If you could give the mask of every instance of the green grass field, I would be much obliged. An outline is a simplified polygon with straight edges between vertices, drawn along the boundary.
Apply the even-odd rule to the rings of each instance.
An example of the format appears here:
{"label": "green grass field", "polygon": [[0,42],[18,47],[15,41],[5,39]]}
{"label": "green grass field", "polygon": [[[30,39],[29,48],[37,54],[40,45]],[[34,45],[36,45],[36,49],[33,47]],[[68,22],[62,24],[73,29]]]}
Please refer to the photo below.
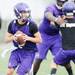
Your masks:
{"label": "green grass field", "polygon": [[[50,64],[52,59],[51,54],[52,53],[48,52],[47,57],[42,63],[40,68],[37,74],[38,75],[48,75],[50,73],[51,67],[50,69]],[[1,46],[0,44],[0,49],[1,47],[0,52],[0,75],[6,75],[7,68],[9,56],[10,56],[10,52],[9,50],[4,58],[1,57],[2,49],[2,47],[7,46],[6,44],[2,44]],[[57,75],[68,75],[64,67],[59,66],[57,71]],[[75,74],[74,68],[75,66],[73,63],[71,63],[73,68],[74,74]],[[10,45],[7,47],[10,48]],[[14,75],[16,75],[15,72]]]}

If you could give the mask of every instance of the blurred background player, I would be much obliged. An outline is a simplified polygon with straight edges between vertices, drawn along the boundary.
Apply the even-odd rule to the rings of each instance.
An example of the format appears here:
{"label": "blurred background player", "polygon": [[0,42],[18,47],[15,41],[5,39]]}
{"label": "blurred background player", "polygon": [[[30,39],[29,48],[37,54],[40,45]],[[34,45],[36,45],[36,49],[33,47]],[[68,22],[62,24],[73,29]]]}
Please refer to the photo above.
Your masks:
{"label": "blurred background player", "polygon": [[[67,1],[69,0],[56,0],[56,4],[51,5],[47,7],[44,13],[44,17],[42,23],[40,25],[39,30],[41,34],[42,38],[42,43],[41,43],[37,45],[38,49],[38,51],[39,57],[36,57],[36,58],[33,65],[33,74],[36,75],[36,73],[37,73],[41,63],[43,60],[44,58],[45,60],[48,50],[50,50],[53,56],[54,57],[60,49],[61,47],[61,38],[59,32],[59,26],[56,25],[59,24],[60,25],[65,21],[61,18],[63,14],[62,9],[62,5]],[[54,64],[54,60],[51,65],[51,69],[52,67],[51,72],[49,75],[55,75],[57,70],[57,68],[58,64],[57,66],[55,62]],[[66,67],[66,68],[68,72],[68,68],[70,67]]]}
{"label": "blurred background player", "polygon": [[[17,48],[14,51],[11,52],[10,58],[9,57],[8,70],[7,70],[7,75],[13,75],[14,70],[17,68],[17,75],[26,75],[27,72],[29,72],[30,69],[34,59],[35,53],[37,49],[37,47],[36,47],[36,43],[40,43],[41,42],[41,37],[40,34],[39,35],[38,29],[36,25],[35,22],[33,22],[32,20],[29,19],[31,15],[30,15],[30,12],[31,12],[27,4],[24,3],[19,3],[14,7],[14,11],[17,18],[17,19],[15,19],[12,22],[10,22],[9,26],[8,26],[8,31],[7,32],[5,40],[6,40],[6,42],[10,42],[13,41],[15,47],[16,46]],[[24,39],[24,44],[23,45],[20,45]],[[23,34],[20,36],[20,34]],[[20,39],[18,38],[20,36]],[[21,36],[22,36],[22,39],[21,39]],[[21,42],[21,43],[18,42]],[[22,40],[22,41],[21,41]],[[18,67],[18,68],[17,68]]]}
{"label": "blurred background player", "polygon": [[[63,6],[64,17],[65,23],[61,25],[60,26],[61,33],[62,35],[62,47],[60,51],[59,50],[58,55],[57,53],[54,59],[55,63],[60,65],[64,65],[69,63],[71,60],[75,63],[75,6],[74,2],[66,2]],[[72,75],[74,74],[69,74]]]}
{"label": "blurred background player", "polygon": [[1,30],[2,21],[1,14],[0,17],[0,28]]}

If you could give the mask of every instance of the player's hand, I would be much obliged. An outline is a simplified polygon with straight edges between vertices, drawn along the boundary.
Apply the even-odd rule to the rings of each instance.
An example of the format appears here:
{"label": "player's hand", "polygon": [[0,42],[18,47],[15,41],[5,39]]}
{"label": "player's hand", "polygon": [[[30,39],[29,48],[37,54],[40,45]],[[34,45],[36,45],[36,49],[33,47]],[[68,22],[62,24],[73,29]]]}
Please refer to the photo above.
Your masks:
{"label": "player's hand", "polygon": [[20,36],[24,38],[25,34],[23,32],[19,31],[18,31],[14,34],[13,39],[15,42],[18,38]]}
{"label": "player's hand", "polygon": [[23,37],[23,38],[25,42],[29,40],[29,36],[25,34]]}
{"label": "player's hand", "polygon": [[15,42],[17,39],[17,38],[14,34],[13,39]]}
{"label": "player's hand", "polygon": [[62,17],[58,17],[55,22],[59,25],[62,25],[64,23],[64,19]]}

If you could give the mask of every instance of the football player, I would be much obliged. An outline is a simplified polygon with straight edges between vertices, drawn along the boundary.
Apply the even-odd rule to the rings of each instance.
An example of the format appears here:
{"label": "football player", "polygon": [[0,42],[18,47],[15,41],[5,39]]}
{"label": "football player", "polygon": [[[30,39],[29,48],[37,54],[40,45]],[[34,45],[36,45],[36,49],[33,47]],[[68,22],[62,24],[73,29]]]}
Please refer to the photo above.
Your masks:
{"label": "football player", "polygon": [[1,30],[2,20],[1,15],[0,17],[0,28]]}
{"label": "football player", "polygon": [[[33,74],[36,75],[36,73],[37,73],[41,63],[43,60],[44,59],[45,59],[48,52],[50,49],[51,54],[52,52],[53,57],[53,59],[56,54],[57,54],[61,47],[61,38],[59,32],[59,26],[57,24],[61,25],[61,24],[65,21],[61,18],[63,14],[62,9],[62,5],[67,1],[69,0],[56,0],[56,4],[50,5],[47,7],[44,13],[44,17],[42,22],[39,27],[39,30],[41,34],[42,38],[42,43],[41,43],[37,45],[38,49],[38,51],[39,57],[36,57],[36,58],[33,65]],[[57,67],[58,65],[53,61],[51,65],[51,69],[52,67],[51,72],[49,75],[56,75]],[[70,67],[66,67],[66,68],[68,72],[68,68]]]}
{"label": "football player", "polygon": [[[74,2],[67,2],[63,5],[64,19],[65,20],[64,24],[60,25],[60,28],[62,36],[62,47],[60,51],[59,50],[58,55],[57,53],[54,59],[55,63],[61,65],[63,65],[68,64],[72,59],[75,64],[75,6]],[[71,75],[72,75],[72,74],[71,73]]]}
{"label": "football player", "polygon": [[[5,38],[6,42],[10,42],[12,41],[14,45],[14,46],[18,47],[13,51],[12,50],[9,60],[7,74],[5,75],[13,75],[15,69],[17,68],[17,75],[26,75],[26,73],[28,73],[30,71],[32,63],[33,63],[34,58],[36,50],[37,50],[36,43],[40,43],[41,41],[41,37],[39,32],[38,31],[37,25],[30,19],[31,13],[30,15],[31,11],[28,6],[27,4],[23,3],[19,3],[15,5],[14,10],[15,14],[17,18],[18,19],[15,19],[11,22],[10,23],[8,27],[8,30]],[[21,33],[22,34],[24,34],[20,36],[24,36],[22,38],[22,41],[19,40],[18,38]],[[23,39],[25,44],[23,45],[18,45],[21,43],[19,43],[20,41],[22,44]],[[16,40],[18,39],[18,41]]]}

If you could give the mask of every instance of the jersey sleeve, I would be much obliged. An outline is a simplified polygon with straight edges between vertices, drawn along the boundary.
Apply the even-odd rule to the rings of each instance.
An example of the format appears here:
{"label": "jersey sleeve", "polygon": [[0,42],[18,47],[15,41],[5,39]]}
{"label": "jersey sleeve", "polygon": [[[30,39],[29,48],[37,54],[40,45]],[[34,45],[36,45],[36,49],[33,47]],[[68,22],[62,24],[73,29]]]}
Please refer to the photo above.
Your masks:
{"label": "jersey sleeve", "polygon": [[44,13],[45,14],[47,12],[49,12],[53,13],[53,9],[54,9],[52,5],[51,5],[47,7]]}
{"label": "jersey sleeve", "polygon": [[8,33],[9,33],[13,34],[12,23],[12,21],[8,26],[8,31],[7,29]]}
{"label": "jersey sleeve", "polygon": [[34,35],[37,31],[38,33],[38,29],[37,24],[33,23],[31,23],[30,26],[30,32]]}

